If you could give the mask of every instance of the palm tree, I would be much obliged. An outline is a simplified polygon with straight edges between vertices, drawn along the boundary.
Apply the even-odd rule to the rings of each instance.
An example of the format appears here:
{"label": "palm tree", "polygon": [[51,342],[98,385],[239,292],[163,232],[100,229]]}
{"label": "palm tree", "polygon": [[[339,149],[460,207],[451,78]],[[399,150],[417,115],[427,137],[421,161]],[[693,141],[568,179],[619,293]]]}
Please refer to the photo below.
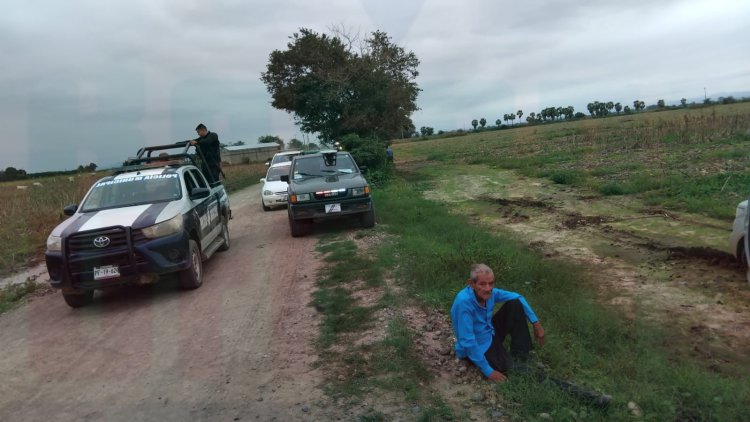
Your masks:
{"label": "palm tree", "polygon": [[481,118],[479,122],[482,128],[484,128],[485,127],[487,122],[485,118]]}
{"label": "palm tree", "polygon": [[473,119],[471,123],[474,129],[475,131],[478,125],[478,121],[477,119]]}
{"label": "palm tree", "polygon": [[685,107],[687,102],[686,98],[682,98],[680,101],[682,106]]}
{"label": "palm tree", "polygon": [[501,124],[501,120],[498,118],[495,123],[497,124],[495,125],[499,127]]}
{"label": "palm tree", "polygon": [[523,111],[519,109],[516,113],[516,115],[517,115],[519,119],[519,124],[521,121],[521,119],[523,115]]}

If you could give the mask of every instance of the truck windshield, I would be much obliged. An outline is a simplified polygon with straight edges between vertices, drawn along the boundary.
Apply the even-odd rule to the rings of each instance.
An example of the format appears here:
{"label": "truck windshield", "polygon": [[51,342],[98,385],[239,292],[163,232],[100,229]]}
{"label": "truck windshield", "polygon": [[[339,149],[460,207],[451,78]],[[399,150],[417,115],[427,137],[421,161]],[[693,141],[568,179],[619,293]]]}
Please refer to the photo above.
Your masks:
{"label": "truck windshield", "polygon": [[163,174],[161,175],[138,176],[100,181],[94,185],[81,207],[81,211],[86,212],[102,209],[124,207],[181,199],[181,189],[178,174]]}
{"label": "truck windshield", "polygon": [[322,155],[302,159],[298,158],[295,162],[293,171],[294,179],[299,179],[307,177],[311,177],[328,176],[332,174],[350,174],[358,171],[350,155],[340,154],[336,157],[336,163],[333,165],[326,165],[325,161]]}

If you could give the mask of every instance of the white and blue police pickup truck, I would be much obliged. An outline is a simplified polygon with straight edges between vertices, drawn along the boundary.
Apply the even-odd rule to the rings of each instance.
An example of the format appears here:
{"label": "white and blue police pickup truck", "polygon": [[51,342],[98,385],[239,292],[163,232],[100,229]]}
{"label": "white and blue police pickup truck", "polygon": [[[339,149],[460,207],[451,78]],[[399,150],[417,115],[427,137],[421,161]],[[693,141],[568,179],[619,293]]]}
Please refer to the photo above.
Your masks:
{"label": "white and blue police pickup truck", "polygon": [[[180,288],[193,289],[200,287],[203,281],[202,262],[210,258],[215,252],[230,249],[230,239],[228,227],[231,211],[227,193],[221,181],[210,181],[195,160],[203,154],[188,154],[189,144],[179,143],[140,149],[137,158],[126,161],[124,167],[111,176],[105,177],[94,183],[79,205],[75,204],[65,207],[64,213],[70,217],[57,226],[47,238],[46,260],[51,286],[60,289],[67,304],[74,308],[82,307],[92,302],[95,290],[125,284],[147,284],[157,281],[160,275],[178,272]],[[182,153],[154,155],[155,151],[182,147]]]}

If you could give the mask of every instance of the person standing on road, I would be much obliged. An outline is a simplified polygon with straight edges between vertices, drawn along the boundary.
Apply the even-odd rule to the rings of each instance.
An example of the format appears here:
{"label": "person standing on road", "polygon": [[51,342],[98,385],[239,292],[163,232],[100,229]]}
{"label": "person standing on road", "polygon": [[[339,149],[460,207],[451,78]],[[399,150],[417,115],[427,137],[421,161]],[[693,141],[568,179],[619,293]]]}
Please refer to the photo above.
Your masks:
{"label": "person standing on road", "polygon": [[216,133],[208,131],[207,127],[201,122],[195,129],[199,137],[193,140],[189,140],[192,145],[196,145],[200,150],[206,162],[203,163],[203,171],[213,179],[210,181],[220,181],[219,177],[221,172],[220,163],[220,142]]}
{"label": "person standing on road", "polygon": [[[494,382],[506,381],[506,375],[513,366],[513,359],[524,361],[528,359],[532,344],[527,324],[527,319],[533,326],[533,332],[541,348],[544,344],[545,333],[538,318],[523,296],[517,293],[494,288],[494,275],[492,269],[484,264],[476,264],[471,267],[468,285],[457,294],[451,309],[452,326],[456,340],[455,350],[457,358],[469,358],[488,379]],[[502,344],[507,334],[511,336],[510,354]],[[494,305],[500,302],[506,302],[493,316]]]}

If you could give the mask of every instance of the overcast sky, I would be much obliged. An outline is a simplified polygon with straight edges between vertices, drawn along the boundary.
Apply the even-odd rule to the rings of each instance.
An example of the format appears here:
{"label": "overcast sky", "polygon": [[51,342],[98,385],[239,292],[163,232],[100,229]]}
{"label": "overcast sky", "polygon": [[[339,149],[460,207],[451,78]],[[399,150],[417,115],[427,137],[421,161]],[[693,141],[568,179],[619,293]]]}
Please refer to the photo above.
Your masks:
{"label": "overcast sky", "polygon": [[93,161],[101,167],[116,164],[143,146],[195,138],[194,127],[202,121],[225,142],[252,141],[265,134],[302,137],[289,115],[270,107],[270,98],[259,78],[273,49],[284,49],[290,35],[303,26],[323,33],[336,24],[365,33],[381,28],[421,60],[419,110],[413,116],[414,125],[446,129],[469,127],[471,119],[485,117],[489,122],[522,108],[525,114],[549,106],[571,106],[586,113],[585,105],[592,100],[632,103],[637,98],[651,105],[661,98],[670,101],[703,97],[705,87],[709,96],[750,90],[750,2],[746,0],[628,0],[622,1],[574,0],[509,1],[403,0],[271,1],[145,0],[110,1],[5,0],[0,18],[0,124],[3,130],[0,168],[11,166],[33,171],[70,169]]}

